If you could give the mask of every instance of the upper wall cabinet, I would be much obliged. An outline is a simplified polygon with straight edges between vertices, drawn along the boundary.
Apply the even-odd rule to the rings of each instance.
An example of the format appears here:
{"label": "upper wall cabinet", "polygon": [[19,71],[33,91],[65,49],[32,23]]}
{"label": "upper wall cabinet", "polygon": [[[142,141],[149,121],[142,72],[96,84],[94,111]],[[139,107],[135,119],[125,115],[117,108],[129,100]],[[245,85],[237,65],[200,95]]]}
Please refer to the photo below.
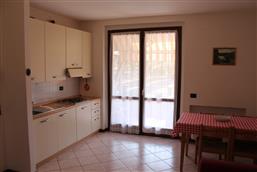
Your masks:
{"label": "upper wall cabinet", "polygon": [[29,53],[31,65],[32,75],[31,73],[31,78],[32,82],[41,82],[45,81],[45,35],[45,22],[38,20],[34,19],[30,19],[29,24],[29,37],[28,35],[29,41]]}
{"label": "upper wall cabinet", "polygon": [[69,68],[77,68],[82,67],[82,31],[75,29],[66,27],[66,67]]}
{"label": "upper wall cabinet", "polygon": [[87,32],[82,32],[82,60],[83,70],[84,68],[83,78],[87,78],[92,76],[91,65],[92,65],[91,62],[91,34]]}
{"label": "upper wall cabinet", "polygon": [[63,80],[66,78],[65,75],[65,71],[66,65],[65,59],[66,51],[65,53],[66,44],[65,46],[66,40],[66,28],[63,26],[50,23],[45,23],[45,43],[46,63],[46,80],[49,81],[59,80]]}

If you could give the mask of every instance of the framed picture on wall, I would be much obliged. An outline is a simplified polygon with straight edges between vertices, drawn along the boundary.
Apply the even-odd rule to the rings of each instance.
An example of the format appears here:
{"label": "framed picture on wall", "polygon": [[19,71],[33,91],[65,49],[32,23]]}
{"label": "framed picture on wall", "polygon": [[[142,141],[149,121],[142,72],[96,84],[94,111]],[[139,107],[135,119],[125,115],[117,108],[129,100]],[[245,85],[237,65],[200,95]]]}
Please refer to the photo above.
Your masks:
{"label": "framed picture on wall", "polygon": [[213,65],[235,65],[236,63],[236,48],[214,48],[213,51]]}

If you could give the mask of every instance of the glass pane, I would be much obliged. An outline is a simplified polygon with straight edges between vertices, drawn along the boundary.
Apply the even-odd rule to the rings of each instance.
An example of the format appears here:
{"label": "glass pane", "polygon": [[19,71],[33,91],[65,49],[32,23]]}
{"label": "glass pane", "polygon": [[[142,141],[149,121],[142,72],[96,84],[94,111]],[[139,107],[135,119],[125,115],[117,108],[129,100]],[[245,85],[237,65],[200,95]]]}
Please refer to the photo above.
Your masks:
{"label": "glass pane", "polygon": [[111,124],[118,126],[120,125],[123,127],[138,126],[139,122],[139,34],[135,33],[126,33],[124,34],[116,34],[112,35],[112,91]]}
{"label": "glass pane", "polygon": [[145,93],[144,116],[144,132],[153,132],[157,133],[162,129],[173,129],[174,110],[175,88],[175,68],[176,46],[176,32],[147,32],[145,35]]}

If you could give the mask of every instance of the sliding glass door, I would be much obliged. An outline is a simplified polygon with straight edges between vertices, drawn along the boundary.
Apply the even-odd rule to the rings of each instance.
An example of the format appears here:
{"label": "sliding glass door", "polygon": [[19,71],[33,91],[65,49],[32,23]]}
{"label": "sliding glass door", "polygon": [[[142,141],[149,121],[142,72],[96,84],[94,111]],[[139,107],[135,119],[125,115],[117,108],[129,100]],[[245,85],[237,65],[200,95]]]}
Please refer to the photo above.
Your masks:
{"label": "sliding glass door", "polygon": [[145,58],[144,62],[145,66],[144,75],[144,105],[143,132],[147,133],[164,134],[169,133],[169,130],[173,129],[174,113],[175,86],[176,56],[176,33],[173,31],[157,31],[153,32],[145,32]]}
{"label": "sliding glass door", "polygon": [[130,132],[139,133],[139,82],[140,78],[139,71],[139,62],[140,64],[139,55],[139,33],[124,33],[122,34],[112,34],[112,67],[111,71],[112,75],[111,80],[112,80],[111,111],[111,130],[125,133]]}
{"label": "sliding glass door", "polygon": [[174,28],[129,30],[113,31],[109,32],[109,111],[109,126],[111,131],[126,133],[133,133],[169,134],[173,128],[175,120],[178,116],[179,112],[179,68],[180,42],[179,42],[181,27]]}

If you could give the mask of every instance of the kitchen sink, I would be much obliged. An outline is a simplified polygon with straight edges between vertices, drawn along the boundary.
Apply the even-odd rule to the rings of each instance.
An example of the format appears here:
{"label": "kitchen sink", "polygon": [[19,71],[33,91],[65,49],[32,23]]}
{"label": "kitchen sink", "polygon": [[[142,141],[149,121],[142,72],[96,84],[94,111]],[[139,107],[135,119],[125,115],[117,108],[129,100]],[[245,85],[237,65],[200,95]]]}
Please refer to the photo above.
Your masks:
{"label": "kitchen sink", "polygon": [[46,106],[40,106],[36,107],[33,107],[33,115],[35,115],[46,112],[53,110],[53,108]]}

